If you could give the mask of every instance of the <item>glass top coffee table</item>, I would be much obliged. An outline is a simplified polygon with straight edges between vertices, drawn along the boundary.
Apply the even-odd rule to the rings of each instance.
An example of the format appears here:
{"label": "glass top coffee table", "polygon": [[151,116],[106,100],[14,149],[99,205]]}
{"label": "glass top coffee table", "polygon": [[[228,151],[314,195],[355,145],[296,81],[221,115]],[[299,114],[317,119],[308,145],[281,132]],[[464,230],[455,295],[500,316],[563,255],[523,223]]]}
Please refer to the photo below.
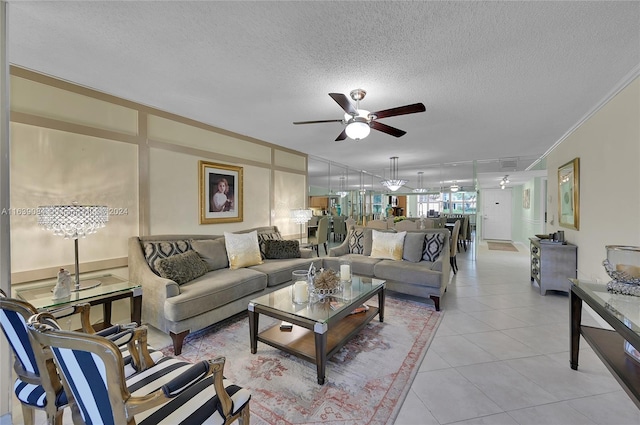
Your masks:
{"label": "glass top coffee table", "polygon": [[[318,384],[323,385],[325,381],[326,362],[368,323],[377,315],[381,323],[384,319],[385,280],[354,276],[351,283],[345,284],[344,290],[335,296],[328,296],[316,302],[292,303],[292,285],[251,300],[248,307],[250,334],[251,354],[257,353],[257,342],[259,341],[316,364]],[[294,324],[293,329],[286,331],[280,329],[280,322],[258,334],[259,315],[261,314]],[[378,307],[368,305],[368,310],[352,315],[352,311],[376,295],[378,296]],[[331,301],[335,301],[333,307]]]}
{"label": "glass top coffee table", "polygon": [[99,286],[71,293],[67,298],[54,300],[52,290],[56,283],[55,279],[38,285],[23,289],[19,289],[14,292],[17,297],[29,303],[41,312],[59,308],[68,305],[73,305],[83,303],[88,303],[93,306],[98,305],[103,305],[103,323],[93,326],[98,330],[111,326],[111,320],[112,302],[124,298],[131,298],[131,320],[141,325],[142,289],[140,285],[111,274],[96,276],[90,278],[101,281]]}

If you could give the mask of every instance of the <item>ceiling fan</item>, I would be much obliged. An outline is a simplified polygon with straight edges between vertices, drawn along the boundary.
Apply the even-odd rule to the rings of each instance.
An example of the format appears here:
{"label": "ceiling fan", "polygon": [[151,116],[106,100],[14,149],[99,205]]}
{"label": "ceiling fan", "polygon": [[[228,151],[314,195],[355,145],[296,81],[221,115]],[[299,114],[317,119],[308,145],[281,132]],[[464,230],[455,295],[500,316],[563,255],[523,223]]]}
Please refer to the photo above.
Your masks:
{"label": "ceiling fan", "polygon": [[359,102],[366,96],[366,91],[361,89],[357,89],[350,92],[350,96],[356,103],[355,108],[347,96],[341,93],[329,93],[329,96],[339,104],[345,112],[344,118],[337,120],[326,120],[306,121],[292,122],[296,125],[335,122],[340,122],[346,125],[344,129],[335,140],[340,141],[348,137],[357,141],[363,139],[368,136],[371,128],[386,133],[395,137],[400,137],[407,133],[397,128],[381,123],[376,120],[380,119],[400,115],[422,112],[426,110],[424,104],[418,103],[374,112],[370,112],[359,107]]}

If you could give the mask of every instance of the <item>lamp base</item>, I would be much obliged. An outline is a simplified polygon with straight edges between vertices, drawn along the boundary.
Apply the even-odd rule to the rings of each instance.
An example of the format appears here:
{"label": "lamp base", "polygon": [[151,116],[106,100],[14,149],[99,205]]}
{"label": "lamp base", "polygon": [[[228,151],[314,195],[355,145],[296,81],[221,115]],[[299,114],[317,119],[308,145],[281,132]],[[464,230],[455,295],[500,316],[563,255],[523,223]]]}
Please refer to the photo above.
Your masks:
{"label": "lamp base", "polygon": [[74,285],[71,290],[72,292],[76,292],[80,291],[94,288],[100,286],[102,282],[99,280],[90,279],[86,280],[81,280],[79,285]]}

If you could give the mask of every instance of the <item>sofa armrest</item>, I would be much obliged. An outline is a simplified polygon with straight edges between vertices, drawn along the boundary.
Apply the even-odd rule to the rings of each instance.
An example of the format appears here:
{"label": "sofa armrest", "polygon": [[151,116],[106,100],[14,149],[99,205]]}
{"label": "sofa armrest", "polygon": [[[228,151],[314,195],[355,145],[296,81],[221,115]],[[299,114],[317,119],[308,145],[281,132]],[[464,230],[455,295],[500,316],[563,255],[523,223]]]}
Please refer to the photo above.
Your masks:
{"label": "sofa armrest", "polygon": [[344,255],[349,254],[349,249],[348,238],[345,238],[345,242],[344,240],[343,243],[338,246],[329,249],[328,256],[332,257],[336,257]]}
{"label": "sofa armrest", "polygon": [[176,282],[156,275],[151,269],[146,261],[140,241],[139,237],[130,237],[128,243],[128,261],[129,281],[140,284],[143,290],[143,312],[144,316],[143,321],[147,322],[158,329],[165,330],[164,306],[166,299],[176,296],[180,294],[180,289]]}

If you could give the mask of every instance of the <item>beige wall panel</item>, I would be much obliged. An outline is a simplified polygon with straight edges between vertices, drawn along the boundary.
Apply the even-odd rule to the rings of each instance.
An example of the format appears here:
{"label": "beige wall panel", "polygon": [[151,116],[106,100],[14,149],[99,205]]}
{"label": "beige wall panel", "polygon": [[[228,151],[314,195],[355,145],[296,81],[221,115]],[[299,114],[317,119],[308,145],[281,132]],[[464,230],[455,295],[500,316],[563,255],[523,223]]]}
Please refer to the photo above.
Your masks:
{"label": "beige wall panel", "polygon": [[152,115],[148,116],[148,136],[150,139],[204,150],[221,154],[245,159],[245,160],[262,162],[266,164],[271,164],[271,148],[255,143],[209,131],[200,128]]}
{"label": "beige wall panel", "polygon": [[[547,227],[549,233],[564,229],[566,239],[578,246],[578,276],[585,279],[606,282],[610,280],[604,271],[602,262],[606,257],[605,245],[616,244],[640,246],[640,238],[640,169],[640,79],[636,79],[591,117],[551,152],[547,158],[548,176],[548,191],[551,201],[548,205],[548,218],[554,222]],[[580,227],[578,231],[558,226],[557,168],[575,158],[580,157]]]}
{"label": "beige wall panel", "polygon": [[199,159],[216,163],[215,159],[199,157],[154,148],[150,149],[150,179],[151,183],[150,198],[150,234],[221,234],[225,231],[231,232],[270,224],[269,198],[270,194],[270,169],[248,166],[241,164],[230,164],[243,167],[244,183],[244,193],[243,222],[199,225],[199,202],[198,185]]}
{"label": "beige wall panel", "polygon": [[137,149],[135,145],[20,124],[12,123],[11,128],[11,207],[12,272],[19,272],[74,263],[74,243],[39,227],[34,209],[40,205],[65,204],[75,201],[81,204],[107,205],[112,213],[106,227],[79,241],[79,263],[127,256],[127,237],[138,234],[138,194]]}
{"label": "beige wall panel", "polygon": [[11,110],[83,125],[135,135],[138,131],[138,114],[135,110],[93,98],[18,77],[11,76]]}
{"label": "beige wall panel", "polygon": [[274,151],[274,165],[277,166],[284,167],[305,172],[307,171],[306,164],[306,157],[304,156],[276,149]]}
{"label": "beige wall panel", "polygon": [[297,237],[300,233],[300,226],[292,222],[290,218],[290,210],[292,209],[305,207],[306,203],[306,176],[297,174],[279,171],[274,171],[274,183],[273,181],[274,196],[273,224],[277,226],[282,234]]}

